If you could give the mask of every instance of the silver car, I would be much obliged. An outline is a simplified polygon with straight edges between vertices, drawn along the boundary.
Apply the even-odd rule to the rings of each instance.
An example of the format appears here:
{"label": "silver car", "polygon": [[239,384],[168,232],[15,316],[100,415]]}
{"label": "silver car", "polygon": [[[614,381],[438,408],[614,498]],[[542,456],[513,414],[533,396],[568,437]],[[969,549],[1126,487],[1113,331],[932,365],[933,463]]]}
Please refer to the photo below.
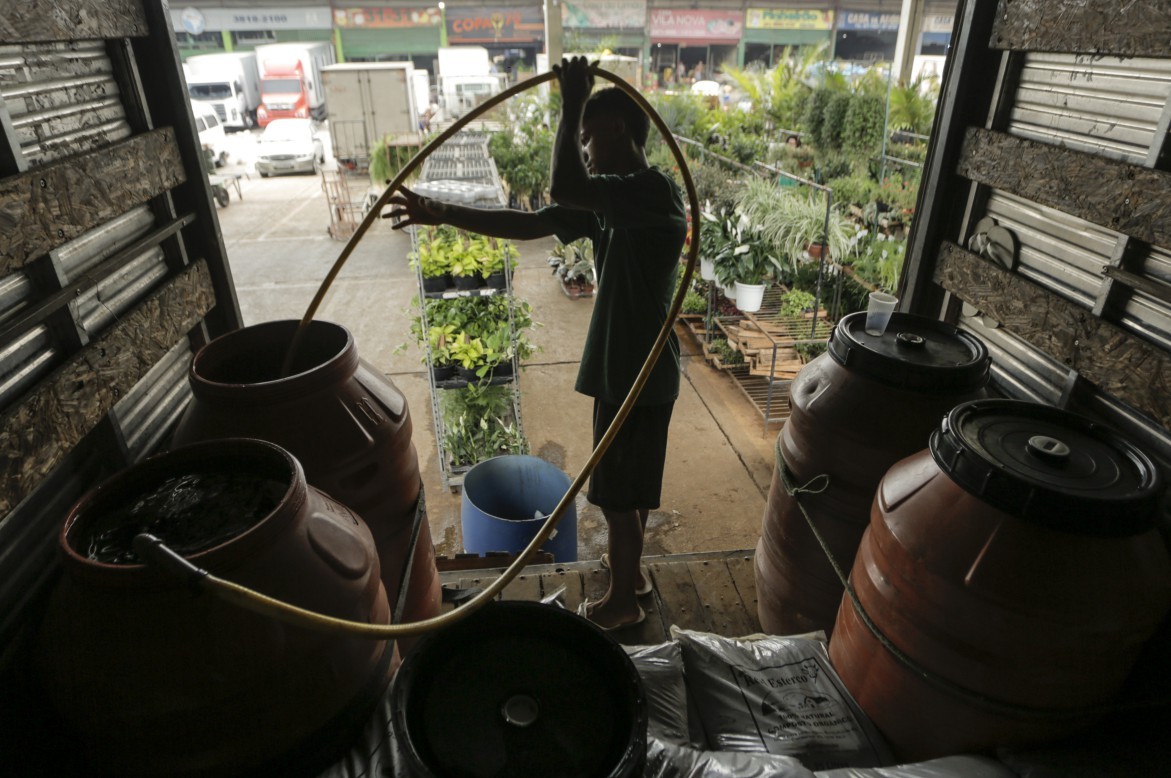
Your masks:
{"label": "silver car", "polygon": [[324,151],[322,141],[318,138],[313,122],[309,119],[275,119],[267,124],[258,141],[256,167],[261,177],[281,173],[314,172],[317,165],[324,161]]}

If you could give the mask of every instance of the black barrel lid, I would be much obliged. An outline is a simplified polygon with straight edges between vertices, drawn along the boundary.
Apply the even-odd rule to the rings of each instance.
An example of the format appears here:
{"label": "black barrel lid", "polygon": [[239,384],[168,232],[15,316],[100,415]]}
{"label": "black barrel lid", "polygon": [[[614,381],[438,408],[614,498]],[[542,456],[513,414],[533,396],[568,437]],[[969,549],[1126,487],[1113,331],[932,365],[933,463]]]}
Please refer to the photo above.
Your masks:
{"label": "black barrel lid", "polygon": [[570,778],[603,778],[641,774],[646,755],[647,705],[639,674],[621,646],[594,624],[566,610],[533,602],[508,601],[491,603],[453,625],[427,634],[406,658],[394,678],[392,690],[394,725],[402,749],[414,763],[411,776],[461,776],[465,778],[532,778],[555,775]]}
{"label": "black barrel lid", "polygon": [[834,360],[850,370],[886,384],[913,391],[928,392],[956,392],[973,391],[985,385],[989,377],[990,359],[986,348],[978,338],[944,322],[912,314],[893,313],[883,336],[868,335],[864,329],[866,313],[862,311],[846,315],[838,323],[829,342],[829,353]]}
{"label": "black barrel lid", "polygon": [[1022,519],[1060,531],[1104,537],[1120,537],[1143,532],[1153,527],[1162,484],[1156,466],[1143,452],[1112,429],[1072,413],[1044,405],[1016,400],[988,399],[964,403],[951,410],[930,439],[930,450],[937,465],[961,487],[1001,510]]}

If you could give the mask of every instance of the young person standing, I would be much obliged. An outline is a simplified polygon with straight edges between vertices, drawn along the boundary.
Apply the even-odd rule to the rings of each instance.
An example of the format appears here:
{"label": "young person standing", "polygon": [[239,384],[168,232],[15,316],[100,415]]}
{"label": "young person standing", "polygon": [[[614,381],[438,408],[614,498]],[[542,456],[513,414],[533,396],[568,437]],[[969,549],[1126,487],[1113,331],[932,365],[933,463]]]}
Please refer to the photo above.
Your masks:
{"label": "young person standing", "polygon": [[[597,290],[575,389],[594,398],[593,425],[595,446],[608,429],[667,317],[687,228],[682,194],[672,178],[648,164],[645,151],[650,121],[637,103],[619,88],[607,88],[592,94],[593,76],[585,58],[574,58],[554,67],[561,87],[562,113],[554,148],[550,192],[554,204],[535,212],[468,208],[421,197],[405,188],[390,199],[392,217],[406,217],[395,226],[448,224],[481,234],[520,240],[556,235],[564,244],[585,237],[592,239],[597,273]],[[641,622],[645,615],[636,598],[651,591],[639,568],[648,513],[659,506],[669,423],[679,386],[679,349],[673,333],[629,416],[592,475],[586,497],[601,509],[608,525],[608,552],[603,561],[611,570],[610,588],[599,601],[583,603],[582,613],[603,628],[612,629]]]}

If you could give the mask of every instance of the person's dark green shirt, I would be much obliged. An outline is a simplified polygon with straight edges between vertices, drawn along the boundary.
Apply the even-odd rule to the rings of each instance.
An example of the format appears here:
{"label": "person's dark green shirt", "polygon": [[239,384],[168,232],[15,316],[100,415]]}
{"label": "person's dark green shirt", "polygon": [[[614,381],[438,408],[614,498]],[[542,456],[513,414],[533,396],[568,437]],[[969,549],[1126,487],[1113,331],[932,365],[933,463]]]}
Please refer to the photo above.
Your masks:
{"label": "person's dark green shirt", "polygon": [[[682,194],[673,180],[654,167],[628,175],[591,176],[590,182],[603,190],[605,206],[601,213],[552,205],[539,212],[554,222],[556,236],[565,244],[587,236],[593,242],[597,280],[596,295],[575,388],[579,392],[616,405],[623,402],[665,321],[670,306],[687,228]],[[673,332],[636,403],[641,406],[669,403],[678,397],[680,367],[678,342]]]}

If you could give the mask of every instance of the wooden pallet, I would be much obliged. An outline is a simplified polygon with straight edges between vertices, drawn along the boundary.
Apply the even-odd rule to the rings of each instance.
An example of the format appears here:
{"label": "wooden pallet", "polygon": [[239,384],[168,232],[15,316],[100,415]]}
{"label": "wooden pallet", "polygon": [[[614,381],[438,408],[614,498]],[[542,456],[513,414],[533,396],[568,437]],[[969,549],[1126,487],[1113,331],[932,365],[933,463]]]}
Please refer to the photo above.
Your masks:
{"label": "wooden pallet", "polygon": [[[735,637],[762,632],[758,617],[752,550],[741,550],[644,557],[644,570],[654,585],[653,593],[639,599],[648,617],[642,624],[615,630],[611,633],[620,643],[632,645],[660,643],[670,639],[670,625]],[[537,601],[563,590],[557,599],[568,609],[576,611],[583,599],[599,599],[608,588],[609,574],[597,560],[581,562],[529,566],[498,595],[502,599]],[[448,590],[483,588],[497,578],[503,569],[440,572],[441,585]],[[446,610],[457,606],[445,605]]]}

